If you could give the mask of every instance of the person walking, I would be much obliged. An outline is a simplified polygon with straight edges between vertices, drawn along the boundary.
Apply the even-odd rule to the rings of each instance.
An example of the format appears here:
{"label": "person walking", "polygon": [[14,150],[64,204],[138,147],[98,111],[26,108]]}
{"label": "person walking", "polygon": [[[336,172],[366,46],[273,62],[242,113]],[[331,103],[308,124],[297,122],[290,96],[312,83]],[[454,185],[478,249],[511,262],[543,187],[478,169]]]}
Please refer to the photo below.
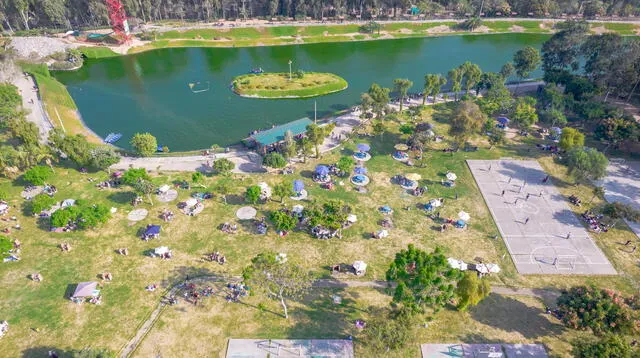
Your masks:
{"label": "person walking", "polygon": [[504,197],[505,193],[505,190],[502,190],[501,196]]}
{"label": "person walking", "polygon": [[524,224],[525,222],[525,225],[529,222],[530,218],[528,217],[526,218]]}

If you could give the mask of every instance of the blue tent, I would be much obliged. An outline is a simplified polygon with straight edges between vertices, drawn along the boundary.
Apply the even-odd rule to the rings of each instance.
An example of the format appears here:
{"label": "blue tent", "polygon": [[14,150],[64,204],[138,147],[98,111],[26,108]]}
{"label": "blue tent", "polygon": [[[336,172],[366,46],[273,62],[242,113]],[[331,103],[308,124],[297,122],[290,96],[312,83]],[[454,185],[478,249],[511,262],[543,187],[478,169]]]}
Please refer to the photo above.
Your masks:
{"label": "blue tent", "polygon": [[329,169],[327,166],[323,165],[318,165],[315,170],[316,174],[321,175],[319,176],[324,176],[329,174]]}
{"label": "blue tent", "polygon": [[507,125],[510,121],[507,117],[497,117],[497,122],[503,125]]}
{"label": "blue tent", "polygon": [[364,167],[356,167],[354,170],[355,173],[358,174],[365,174],[367,173],[367,169]]}
{"label": "blue tent", "polygon": [[154,235],[159,235],[161,228],[161,226],[157,225],[148,225],[146,230],[144,234],[147,236]]}
{"label": "blue tent", "polygon": [[296,193],[300,193],[303,189],[304,191],[304,183],[300,180],[294,180],[293,185],[293,189]]}
{"label": "blue tent", "polygon": [[364,143],[359,143],[361,144],[357,144],[357,149],[362,152],[368,152],[370,150],[370,146],[368,144]]}
{"label": "blue tent", "polygon": [[393,211],[391,207],[387,205],[384,206],[379,209],[379,210],[384,213],[389,213]]}

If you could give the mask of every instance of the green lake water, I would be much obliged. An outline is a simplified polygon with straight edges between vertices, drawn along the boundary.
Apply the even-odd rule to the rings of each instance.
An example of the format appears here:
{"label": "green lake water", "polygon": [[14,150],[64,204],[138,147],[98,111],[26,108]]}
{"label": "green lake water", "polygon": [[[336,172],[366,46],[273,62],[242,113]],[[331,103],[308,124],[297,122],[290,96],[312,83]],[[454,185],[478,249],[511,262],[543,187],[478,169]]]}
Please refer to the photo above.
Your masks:
{"label": "green lake water", "polygon": [[[249,131],[291,121],[306,116],[313,118],[315,99],[319,118],[357,104],[360,95],[374,82],[391,88],[393,78],[410,78],[414,83],[413,93],[421,90],[425,73],[444,73],[467,60],[479,64],[483,71],[496,71],[521,48],[528,45],[539,48],[548,36],[527,34],[495,35],[452,36],[376,41],[314,44],[304,45],[244,48],[173,48],[156,50],[134,55],[87,61],[80,70],[69,72],[56,72],[55,77],[66,85],[77,105],[84,121],[94,132],[103,137],[110,132],[120,132],[124,137],[116,144],[127,149],[132,135],[137,132],[149,132],[158,138],[158,144],[166,145],[173,151],[180,151],[207,148],[214,144],[224,146],[233,144],[246,137]],[[269,72],[287,72],[289,59],[293,60],[293,69],[334,73],[348,80],[349,88],[341,92],[313,99],[295,100],[267,100],[242,98],[233,94],[228,86],[235,76],[247,73],[251,68],[260,67]],[[201,82],[191,89],[189,83]]]}

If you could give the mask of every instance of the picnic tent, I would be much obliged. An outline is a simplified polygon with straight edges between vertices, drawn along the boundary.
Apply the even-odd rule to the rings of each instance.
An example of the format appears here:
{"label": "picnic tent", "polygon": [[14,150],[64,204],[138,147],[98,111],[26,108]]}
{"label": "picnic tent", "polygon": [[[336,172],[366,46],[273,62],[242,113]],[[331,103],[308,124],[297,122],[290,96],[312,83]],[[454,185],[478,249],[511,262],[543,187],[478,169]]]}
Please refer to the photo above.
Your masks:
{"label": "picnic tent", "polygon": [[509,125],[507,124],[511,121],[506,117],[497,117],[497,119],[496,119],[498,123],[504,126]]}
{"label": "picnic tent", "polygon": [[361,261],[355,261],[352,266],[356,273],[356,275],[362,275],[366,273],[367,264],[365,262]]}
{"label": "picnic tent", "polygon": [[457,175],[456,174],[452,172],[448,172],[446,175],[446,177],[448,180],[455,181],[457,179]]}
{"label": "picnic tent", "polygon": [[293,188],[294,192],[299,193],[303,191],[304,189],[304,183],[300,180],[294,180],[293,183]]}
{"label": "picnic tent", "polygon": [[157,225],[148,225],[144,233],[144,237],[148,239],[151,238],[158,238],[161,230],[161,226]]}
{"label": "picnic tent", "polygon": [[455,259],[453,258],[448,258],[447,260],[449,264],[450,267],[464,271],[468,269],[468,266],[464,261]]}
{"label": "picnic tent", "polygon": [[62,208],[69,207],[75,205],[75,200],[73,199],[67,199],[63,201],[61,205]]}
{"label": "picnic tent", "polygon": [[80,282],[77,286],[74,292],[70,298],[77,298],[94,297],[99,294],[99,290],[97,290],[97,282]]}
{"label": "picnic tent", "polygon": [[329,174],[329,169],[327,166],[323,165],[318,165],[315,170],[315,173],[320,176],[325,176]]}
{"label": "picnic tent", "polygon": [[458,214],[459,219],[463,221],[469,221],[470,219],[470,214],[464,211],[460,211]]}

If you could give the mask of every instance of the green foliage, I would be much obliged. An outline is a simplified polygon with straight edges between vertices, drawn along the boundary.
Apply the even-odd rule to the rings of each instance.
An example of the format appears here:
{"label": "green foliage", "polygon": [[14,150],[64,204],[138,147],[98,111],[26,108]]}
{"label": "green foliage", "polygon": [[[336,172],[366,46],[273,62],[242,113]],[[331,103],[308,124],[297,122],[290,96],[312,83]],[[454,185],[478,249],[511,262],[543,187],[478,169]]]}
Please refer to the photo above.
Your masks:
{"label": "green foliage", "polygon": [[39,138],[39,132],[38,128],[36,124],[27,120],[21,116],[14,118],[10,119],[7,123],[7,127],[12,135],[17,138],[23,143],[27,145],[37,145]]}
{"label": "green foliage", "polygon": [[414,125],[409,123],[404,123],[406,124],[402,124],[399,128],[399,131],[404,134],[409,135],[413,134],[415,130],[415,126]]}
{"label": "green foliage", "polygon": [[372,134],[375,136],[381,136],[386,131],[386,127],[384,122],[380,120],[377,120],[372,123]]}
{"label": "green foliage", "polygon": [[0,121],[4,122],[8,120],[20,117],[19,111],[19,107],[22,103],[20,95],[17,88],[13,84],[5,83],[0,83]]}
{"label": "green foliage", "polygon": [[0,200],[6,201],[9,200],[10,197],[8,192],[4,190],[0,190]]}
{"label": "green foliage", "polygon": [[273,195],[274,195],[280,198],[280,202],[282,202],[285,197],[288,197],[294,195],[294,192],[292,186],[288,183],[281,182],[283,183],[281,183],[276,184],[273,188]]}
{"label": "green foliage", "polygon": [[403,250],[398,253],[386,274],[387,280],[397,283],[394,294],[393,301],[397,303],[401,303],[408,307],[418,309],[429,307],[437,310],[452,301],[455,296],[455,288],[458,281],[462,279],[461,271],[451,268],[441,250],[437,247],[432,254],[419,249],[410,244],[407,250]]}
{"label": "green foliage", "polygon": [[272,211],[269,216],[275,227],[277,231],[290,231],[295,228],[298,222],[298,219],[285,212],[281,211]]}
{"label": "green foliage", "polygon": [[191,180],[192,178],[192,182],[197,183],[201,182],[204,178],[204,176],[201,172],[197,172],[197,171],[193,173],[192,172]]}
{"label": "green foliage", "polygon": [[306,207],[304,211],[304,216],[308,218],[310,227],[321,226],[329,229],[336,230],[340,229],[345,222],[349,213],[351,212],[352,208],[348,205],[338,200],[331,200],[322,204],[314,203]]}
{"label": "green foliage", "polygon": [[425,80],[424,87],[423,106],[426,102],[427,96],[428,95],[432,96],[435,104],[437,95],[441,92],[443,86],[447,83],[447,79],[440,74],[427,74],[424,78]]}
{"label": "green foliage", "polygon": [[328,126],[319,126],[316,124],[309,124],[306,128],[306,136],[308,139],[315,147],[316,158],[319,158],[320,154],[319,146],[322,144],[326,136],[330,134],[332,129],[329,130]]}
{"label": "green foliage", "polygon": [[23,177],[24,180],[34,185],[39,186],[44,185],[47,181],[53,174],[53,170],[47,166],[36,166],[26,171]]}
{"label": "green foliage", "polygon": [[513,60],[513,64],[515,69],[515,73],[522,79],[523,79],[529,76],[530,72],[534,71],[539,65],[541,60],[538,50],[530,46],[527,46],[522,49],[518,51],[514,54]]}
{"label": "green foliage", "polygon": [[389,94],[390,92],[389,88],[384,88],[373,82],[367,93],[371,101],[370,102],[371,109],[378,118],[382,118],[384,113],[387,109],[388,104],[390,100]]}
{"label": "green foliage", "polygon": [[597,339],[579,339],[572,342],[572,353],[574,357],[579,358],[631,358],[633,355],[633,350],[628,342],[622,336],[613,334],[606,334],[603,338]]}
{"label": "green foliage", "polygon": [[80,209],[76,206],[70,206],[72,207],[67,207],[63,209],[58,210],[51,215],[51,227],[63,227],[76,221],[80,214]]}
{"label": "green foliage", "polygon": [[463,73],[465,91],[468,93],[470,89],[474,88],[480,83],[482,76],[482,72],[480,68],[477,64],[472,63],[469,61],[467,61],[461,65],[460,68]]}
{"label": "green foliage", "polygon": [[[605,203],[600,210],[602,214],[607,216],[612,219],[624,219],[635,222],[640,222],[640,210],[635,209],[633,206],[619,202]],[[596,193],[594,188],[594,195],[599,196],[604,193]]]}
{"label": "green foliage", "polygon": [[460,92],[462,88],[463,87],[461,87],[464,74],[463,70],[460,68],[453,68],[455,69],[451,69],[448,73],[448,76],[452,85],[451,89],[454,93],[456,101],[457,100],[458,92]]}
{"label": "green foliage", "polygon": [[474,17],[467,19],[464,21],[457,24],[456,27],[461,30],[472,31],[482,26],[482,20],[478,17]]}
{"label": "green foliage", "polygon": [[602,335],[606,333],[626,334],[631,332],[634,328],[636,316],[627,304],[627,300],[618,293],[608,289],[600,289],[595,287],[577,286],[563,292],[557,301],[559,315],[564,323],[571,328],[583,330],[590,329],[595,335]]}
{"label": "green foliage", "polygon": [[227,174],[231,172],[235,167],[235,163],[226,158],[222,158],[213,162],[213,167],[216,172],[222,174]]}
{"label": "green foliage", "polygon": [[312,154],[314,146],[312,142],[306,137],[302,137],[296,141],[296,148],[297,150],[303,158],[303,162],[306,162],[306,158],[310,156]]}
{"label": "green foliage", "polygon": [[559,145],[563,150],[567,151],[574,147],[583,147],[585,138],[583,134],[578,130],[570,127],[563,128],[561,133]]}
{"label": "green foliage", "polygon": [[147,196],[152,205],[153,203],[151,198],[151,194],[155,192],[157,188],[156,187],[153,183],[148,180],[141,179],[136,182],[133,185],[134,190],[138,193],[143,195],[147,195]]}
{"label": "green foliage", "polygon": [[100,145],[90,145],[91,149],[89,153],[89,159],[87,165],[92,168],[100,170],[104,170],[108,168],[112,165],[116,164],[120,161],[120,157],[115,151],[112,147]]}
{"label": "green foliage", "polygon": [[77,205],[68,207],[58,210],[51,215],[51,223],[52,227],[63,227],[69,224],[76,223],[79,229],[87,229],[96,227],[108,221],[111,217],[110,209],[106,206],[101,204],[90,205],[80,202],[76,202]]}
{"label": "green foliage", "polygon": [[466,271],[463,278],[457,283],[456,293],[458,297],[458,303],[457,308],[461,311],[465,311],[470,307],[477,305],[479,303],[491,293],[491,286],[489,281],[485,278],[479,278],[477,273],[472,271]]}
{"label": "green foliage", "polygon": [[393,79],[394,87],[394,91],[399,94],[400,100],[400,112],[402,112],[403,108],[404,99],[406,96],[409,89],[413,86],[413,82],[408,79],[397,78],[399,79]]}
{"label": "green foliage", "polygon": [[255,185],[247,188],[245,194],[245,199],[248,203],[255,204],[260,200],[261,193],[261,189],[259,186]]}
{"label": "green foliage", "polygon": [[263,165],[273,168],[283,168],[287,166],[287,160],[280,153],[276,152],[270,152],[264,157],[263,161]]}
{"label": "green foliage", "polygon": [[374,318],[368,322],[366,328],[362,333],[362,343],[373,352],[386,352],[392,350],[397,350],[403,348],[413,337],[415,333],[413,328],[415,324],[413,317],[405,311],[398,312],[377,313],[373,315]]}
{"label": "green foliage", "polygon": [[30,206],[32,214],[38,214],[43,211],[49,209],[58,202],[53,198],[46,194],[37,194],[30,202]]}
{"label": "green foliage", "polygon": [[13,244],[11,240],[7,237],[3,235],[0,235],[0,258],[4,258],[8,256],[9,256],[9,251],[13,249]]}
{"label": "green foliage", "polygon": [[155,137],[149,133],[136,133],[133,137],[130,142],[131,146],[135,149],[138,154],[145,157],[153,155],[157,150],[157,141]]}
{"label": "green foliage", "polygon": [[141,180],[149,180],[150,178],[145,168],[130,168],[124,172],[122,178],[122,182],[132,186],[136,183]]}
{"label": "green foliage", "polygon": [[549,124],[552,127],[564,127],[567,123],[567,119],[562,111],[554,108],[546,111],[542,111],[540,114],[542,122]]}
{"label": "green foliage", "polygon": [[615,118],[607,118],[599,123],[594,132],[594,136],[595,138],[615,147],[619,144],[633,137],[634,131],[638,130],[638,125],[633,119]]}
{"label": "green foliage", "polygon": [[505,143],[506,143],[506,134],[504,130],[499,128],[494,127],[491,131],[491,133],[488,138],[491,145],[501,145]]}
{"label": "green foliage", "polygon": [[353,169],[355,165],[355,160],[350,156],[342,156],[338,161],[336,165],[337,168],[342,172],[346,174],[346,173],[350,173]]}
{"label": "green foliage", "polygon": [[516,101],[516,106],[512,118],[513,123],[522,129],[527,130],[534,124],[538,121],[538,116],[535,107],[535,100],[531,97],[519,97]]}
{"label": "green foliage", "polygon": [[577,180],[587,180],[585,179],[597,180],[606,176],[606,168],[608,164],[608,160],[605,155],[595,149],[586,147],[574,147],[567,152],[566,157],[566,163],[570,174]]}
{"label": "green foliage", "polygon": [[379,33],[381,28],[382,28],[382,25],[377,22],[373,21],[369,21],[369,22],[361,26],[360,25],[359,31],[363,33],[366,33],[371,34],[376,32]]}
{"label": "green foliage", "polygon": [[451,126],[448,133],[457,139],[459,145],[460,144],[473,135],[479,133],[483,125],[487,119],[486,115],[481,111],[478,105],[471,101],[460,101],[454,110]]}

